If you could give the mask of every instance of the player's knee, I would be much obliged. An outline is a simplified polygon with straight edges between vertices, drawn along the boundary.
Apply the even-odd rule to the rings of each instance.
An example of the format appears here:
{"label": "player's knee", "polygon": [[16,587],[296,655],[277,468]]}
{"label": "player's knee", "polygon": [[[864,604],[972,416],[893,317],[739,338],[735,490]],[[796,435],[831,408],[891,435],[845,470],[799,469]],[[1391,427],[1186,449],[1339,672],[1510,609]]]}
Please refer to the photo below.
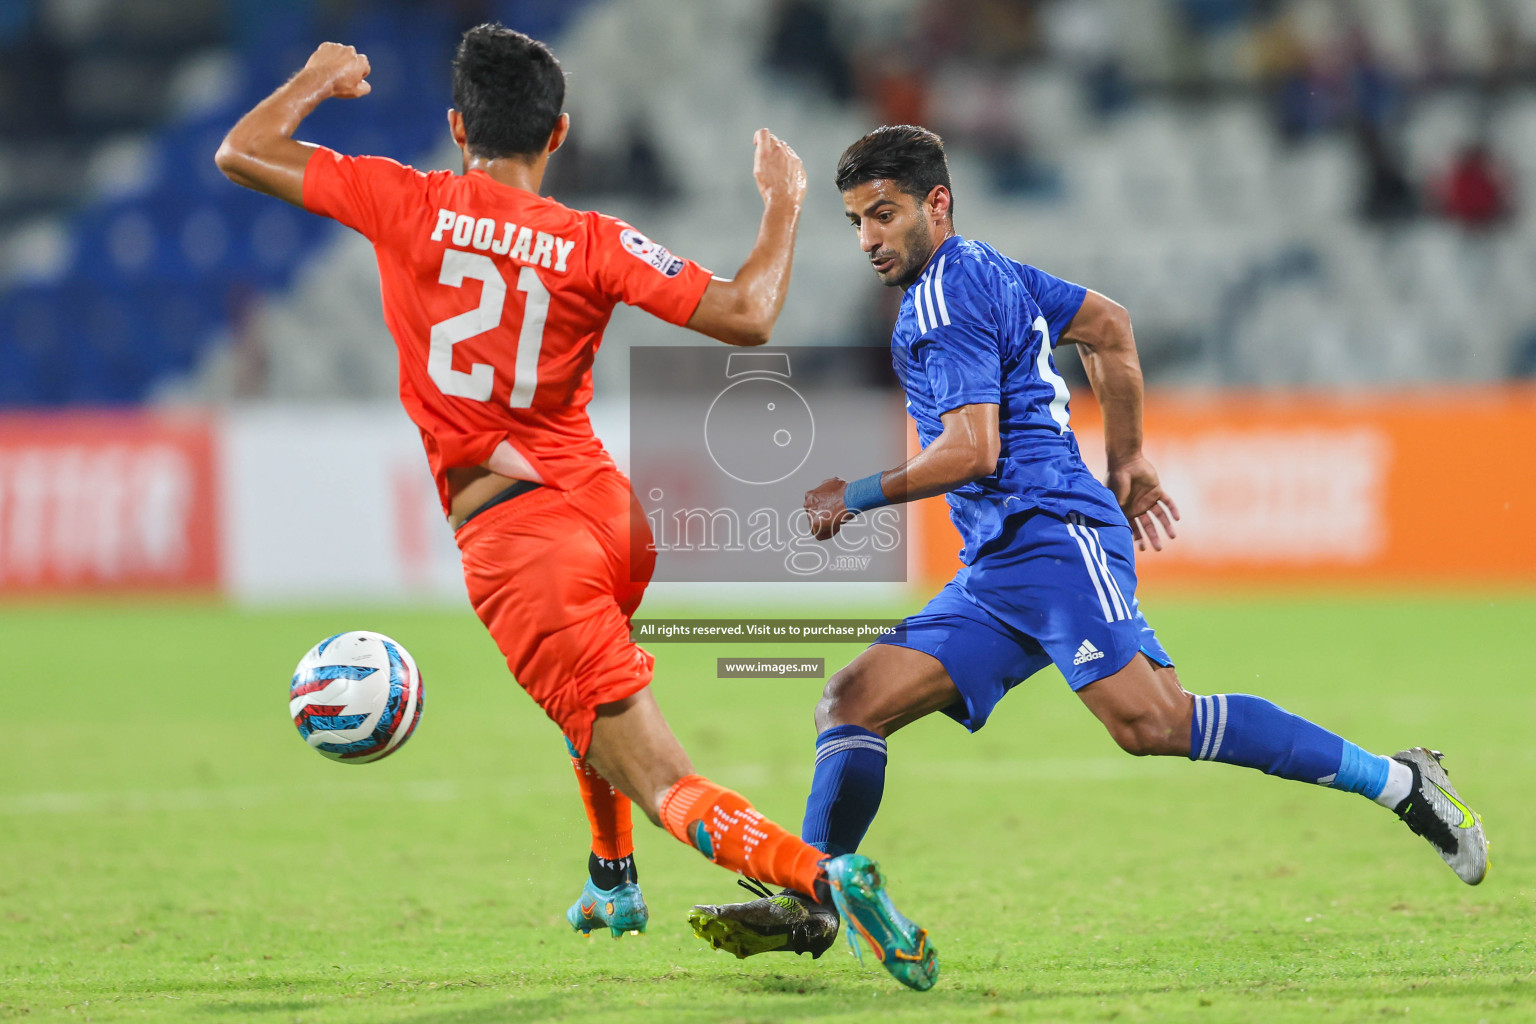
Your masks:
{"label": "player's knee", "polygon": [[850,667],[844,667],[830,677],[816,706],[814,715],[816,728],[818,733],[840,725],[865,725],[858,718],[858,707],[859,673]]}
{"label": "player's knee", "polygon": [[820,699],[814,707],[814,724],[818,734],[843,723],[839,720],[842,709],[841,693],[836,687],[837,676],[835,674],[828,682]]}
{"label": "player's knee", "polygon": [[1180,752],[1174,740],[1175,723],[1171,722],[1167,716],[1155,713],[1149,713],[1105,723],[1113,739],[1126,752],[1137,757],[1174,754]]}
{"label": "player's knee", "polygon": [[1127,753],[1138,757],[1147,756],[1153,753],[1153,738],[1144,730],[1133,724],[1112,727],[1110,731],[1117,744]]}

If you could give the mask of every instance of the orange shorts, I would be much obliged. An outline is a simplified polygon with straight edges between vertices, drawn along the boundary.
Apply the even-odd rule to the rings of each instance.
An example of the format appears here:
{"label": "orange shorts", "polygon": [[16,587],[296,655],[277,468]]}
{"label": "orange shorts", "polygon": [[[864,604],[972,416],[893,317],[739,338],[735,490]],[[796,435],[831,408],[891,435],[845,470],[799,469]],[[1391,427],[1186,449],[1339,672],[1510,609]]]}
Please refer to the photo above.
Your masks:
{"label": "orange shorts", "polygon": [[[611,468],[569,491],[544,486],[513,498],[474,516],[456,531],[470,598],[517,680],[583,755],[589,746],[596,707],[623,699],[645,687],[652,679],[653,657],[629,639],[630,617],[638,606],[655,564],[647,525],[625,476]],[[635,545],[638,561],[631,565],[631,529],[647,531]]]}

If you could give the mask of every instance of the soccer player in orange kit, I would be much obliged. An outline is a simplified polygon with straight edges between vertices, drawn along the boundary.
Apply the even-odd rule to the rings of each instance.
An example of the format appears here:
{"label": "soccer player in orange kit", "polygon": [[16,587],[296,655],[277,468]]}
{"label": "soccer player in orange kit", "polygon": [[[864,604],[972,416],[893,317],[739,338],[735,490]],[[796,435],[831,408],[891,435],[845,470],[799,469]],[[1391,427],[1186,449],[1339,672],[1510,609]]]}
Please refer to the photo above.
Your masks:
{"label": "soccer player in orange kit", "polygon": [[401,401],[420,431],[445,511],[456,532],[471,600],[518,681],[563,731],[575,763],[595,842],[586,887],[567,917],[575,929],[642,930],[648,915],[633,874],[629,801],[637,802],[650,820],[728,869],[831,900],[897,979],[914,988],[930,988],[938,962],[924,931],[894,910],[875,865],[862,856],[828,857],[758,813],[743,797],[696,774],[650,693],[653,657],[629,640],[629,622],[650,577],[655,555],[648,543],[631,544],[631,531],[647,529],[627,481],[594,434],[585,409],[592,392],[590,365],[614,306],[622,301],[731,345],[766,342],[785,298],[806,180],[796,153],[764,129],[755,136],[754,174],[765,206],[757,241],[734,279],[719,279],[612,217],[569,209],[537,193],[550,157],[567,137],[563,71],[546,45],[497,24],[466,31],[455,56],[450,133],[463,153],[463,173],[423,173],[385,158],[347,156],[291,138],[303,119],[326,99],[366,96],[369,61],[349,46],[325,42],[293,78],[244,116],[222,141],[215,162],[232,181],[349,225],[370,239],[378,257],[385,322],[399,349]]}

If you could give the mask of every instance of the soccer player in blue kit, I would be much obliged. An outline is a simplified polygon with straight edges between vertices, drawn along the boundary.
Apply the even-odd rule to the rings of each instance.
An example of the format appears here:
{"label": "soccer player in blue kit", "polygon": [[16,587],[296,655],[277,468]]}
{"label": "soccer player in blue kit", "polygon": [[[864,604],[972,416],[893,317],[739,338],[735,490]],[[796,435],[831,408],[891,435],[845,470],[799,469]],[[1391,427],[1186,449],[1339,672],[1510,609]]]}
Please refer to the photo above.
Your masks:
{"label": "soccer player in blue kit", "polygon": [[[1358,793],[1390,809],[1436,849],[1464,883],[1479,884],[1487,869],[1487,846],[1480,818],[1459,799],[1435,752],[1419,747],[1380,757],[1255,695],[1187,693],[1137,601],[1134,547],[1160,549],[1179,514],[1142,449],[1142,379],[1128,312],[1115,302],[955,234],[949,173],[940,137],[919,127],[887,125],[859,139],[841,156],[835,178],[862,249],[883,284],[906,289],[892,337],[893,359],[923,450],[903,466],[854,480],[830,479],[806,494],[805,505],[819,539],[829,539],[852,517],[875,507],[944,494],[963,543],[962,568],[927,605],[832,676],[816,709],[817,753],[801,838],[831,855],[855,851],[878,810],[885,782],[886,736],[939,710],[975,732],[1009,689],[1052,663],[1121,747],[1133,755],[1177,755],[1244,766],[1289,779]],[[751,903],[695,906],[689,918],[698,936],[741,957],[777,950],[820,955],[837,936],[838,916],[801,893],[761,891]],[[1085,467],[1069,424],[1068,388],[1053,364],[1053,348],[1075,344],[1103,413],[1109,477],[1101,484]]]}

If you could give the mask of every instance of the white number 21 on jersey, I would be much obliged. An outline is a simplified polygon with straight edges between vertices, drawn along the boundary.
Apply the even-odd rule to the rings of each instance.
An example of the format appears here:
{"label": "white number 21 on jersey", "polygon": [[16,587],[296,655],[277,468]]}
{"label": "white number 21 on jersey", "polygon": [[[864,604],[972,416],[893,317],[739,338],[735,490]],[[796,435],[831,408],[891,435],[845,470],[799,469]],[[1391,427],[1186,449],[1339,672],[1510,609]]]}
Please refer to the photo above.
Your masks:
{"label": "white number 21 on jersey", "polygon": [[[427,373],[443,394],[480,401],[490,400],[494,386],[494,369],[489,363],[473,363],[468,372],[453,369],[453,345],[500,326],[507,293],[506,282],[493,260],[482,254],[450,249],[444,251],[439,283],[458,289],[466,279],[479,280],[483,284],[479,306],[431,326]],[[517,288],[528,295],[519,336],[509,403],[512,408],[530,408],[537,383],[537,370],[550,296],[534,268],[525,265],[520,269]]]}

